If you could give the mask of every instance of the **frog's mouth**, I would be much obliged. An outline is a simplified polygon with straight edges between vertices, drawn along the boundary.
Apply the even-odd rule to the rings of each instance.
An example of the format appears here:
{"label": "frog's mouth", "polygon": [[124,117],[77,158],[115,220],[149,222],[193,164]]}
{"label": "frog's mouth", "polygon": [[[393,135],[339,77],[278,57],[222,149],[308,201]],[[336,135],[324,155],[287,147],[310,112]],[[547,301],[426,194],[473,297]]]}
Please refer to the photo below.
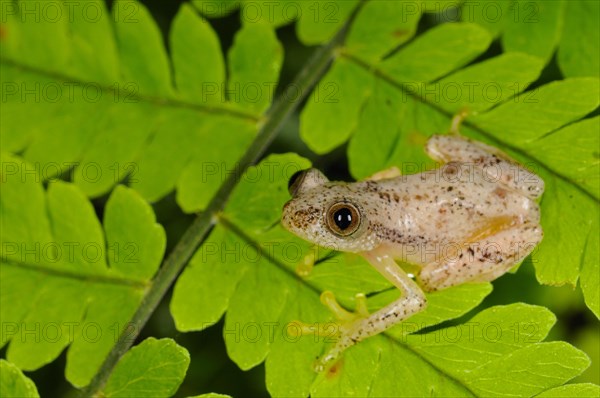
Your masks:
{"label": "frog's mouth", "polygon": [[289,201],[284,204],[282,214],[281,222],[284,228],[286,228],[288,231],[293,232],[291,229],[291,213],[290,209],[291,205],[291,201]]}

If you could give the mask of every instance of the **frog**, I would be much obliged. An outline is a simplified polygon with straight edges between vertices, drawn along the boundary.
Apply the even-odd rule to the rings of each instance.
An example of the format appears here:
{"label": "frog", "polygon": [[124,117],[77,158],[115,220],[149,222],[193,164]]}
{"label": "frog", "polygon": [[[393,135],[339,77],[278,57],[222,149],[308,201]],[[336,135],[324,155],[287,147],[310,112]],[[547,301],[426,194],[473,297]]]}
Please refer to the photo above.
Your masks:
{"label": "frog", "polygon": [[[298,172],[289,179],[290,200],[283,207],[281,222],[288,231],[317,246],[361,256],[402,293],[400,297],[372,314],[368,314],[365,295],[359,292],[356,297],[356,311],[352,313],[344,309],[329,291],[323,292],[320,299],[337,316],[339,325],[335,342],[315,363],[314,368],[318,373],[332,367],[346,349],[367,338],[379,334],[427,308],[427,293],[467,283],[492,281],[507,272],[530,254],[544,237],[540,222],[539,200],[544,191],[544,182],[539,176],[491,145],[467,138],[451,130],[450,133],[432,135],[426,142],[425,151],[439,166],[419,173],[403,175],[396,166],[355,182],[330,181],[319,169],[312,168]],[[301,333],[320,333],[313,326],[295,321]],[[404,270],[397,261],[414,266],[414,275]]]}

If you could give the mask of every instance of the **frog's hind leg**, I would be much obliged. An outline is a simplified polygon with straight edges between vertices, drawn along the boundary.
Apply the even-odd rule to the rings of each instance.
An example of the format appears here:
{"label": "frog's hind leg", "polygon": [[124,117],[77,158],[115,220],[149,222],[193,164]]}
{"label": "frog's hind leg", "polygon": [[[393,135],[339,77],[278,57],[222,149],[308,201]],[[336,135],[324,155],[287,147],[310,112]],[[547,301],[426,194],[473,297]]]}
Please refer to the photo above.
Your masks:
{"label": "frog's hind leg", "polygon": [[448,243],[446,249],[440,249],[437,253],[443,253],[444,258],[437,259],[437,261],[424,267],[419,274],[420,283],[427,292],[446,288],[466,282],[476,282],[491,281],[502,275],[532,252],[542,238],[543,234],[541,227],[537,224],[531,223],[525,223],[517,226],[513,226],[473,243],[466,243],[462,245]]}
{"label": "frog's hind leg", "polygon": [[371,315],[366,314],[366,304],[362,315],[340,327],[339,339],[327,353],[319,359],[316,367],[316,371],[323,371],[337,359],[344,350],[364,339],[382,332],[401,321],[426,308],[426,299],[422,290],[396,263],[390,256],[373,251],[362,255],[388,280],[401,290],[402,296],[397,300],[389,304]]}
{"label": "frog's hind leg", "polygon": [[482,169],[488,181],[493,182],[499,182],[511,189],[522,193],[532,199],[540,197],[544,190],[544,182],[540,177],[519,164],[497,148],[457,135],[434,135],[427,141],[426,150],[431,158],[444,164],[452,161],[471,164]]}

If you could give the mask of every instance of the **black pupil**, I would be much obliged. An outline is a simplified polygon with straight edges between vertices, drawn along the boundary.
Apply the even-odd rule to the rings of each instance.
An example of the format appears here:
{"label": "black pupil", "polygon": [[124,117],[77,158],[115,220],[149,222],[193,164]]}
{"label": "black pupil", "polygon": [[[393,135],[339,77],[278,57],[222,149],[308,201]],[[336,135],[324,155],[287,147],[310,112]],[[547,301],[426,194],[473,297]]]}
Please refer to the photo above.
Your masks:
{"label": "black pupil", "polygon": [[348,228],[352,223],[352,212],[347,208],[341,208],[334,213],[334,221],[337,226],[340,230],[344,230]]}

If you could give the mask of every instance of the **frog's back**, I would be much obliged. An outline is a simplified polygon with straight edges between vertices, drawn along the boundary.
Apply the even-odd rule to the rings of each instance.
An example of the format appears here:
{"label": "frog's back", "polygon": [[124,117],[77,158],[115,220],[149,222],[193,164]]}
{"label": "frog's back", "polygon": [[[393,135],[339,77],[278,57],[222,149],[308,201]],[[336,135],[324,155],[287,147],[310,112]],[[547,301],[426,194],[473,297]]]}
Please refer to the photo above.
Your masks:
{"label": "frog's back", "polygon": [[460,239],[470,235],[476,226],[489,224],[490,220],[509,217],[530,218],[534,222],[539,221],[539,209],[535,202],[495,181],[479,169],[468,164],[450,163],[438,169],[418,174],[401,176],[377,182],[377,196],[382,205],[387,207],[388,211],[384,216],[379,215],[374,221],[381,224],[381,228],[396,230],[408,241],[418,241],[420,237],[427,237],[427,241],[447,241],[450,234],[455,239]]}

